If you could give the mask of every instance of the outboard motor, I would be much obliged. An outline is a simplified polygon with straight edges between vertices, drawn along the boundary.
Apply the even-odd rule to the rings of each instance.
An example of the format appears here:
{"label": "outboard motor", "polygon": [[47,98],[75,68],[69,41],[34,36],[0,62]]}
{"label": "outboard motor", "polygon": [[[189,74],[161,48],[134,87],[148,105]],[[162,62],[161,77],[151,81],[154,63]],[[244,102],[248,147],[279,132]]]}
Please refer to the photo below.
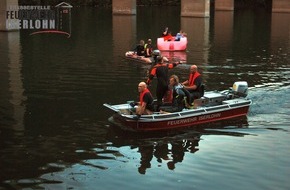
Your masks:
{"label": "outboard motor", "polygon": [[237,81],[239,82],[235,82],[233,85],[232,91],[234,95],[242,97],[246,97],[248,93],[248,83],[245,81]]}

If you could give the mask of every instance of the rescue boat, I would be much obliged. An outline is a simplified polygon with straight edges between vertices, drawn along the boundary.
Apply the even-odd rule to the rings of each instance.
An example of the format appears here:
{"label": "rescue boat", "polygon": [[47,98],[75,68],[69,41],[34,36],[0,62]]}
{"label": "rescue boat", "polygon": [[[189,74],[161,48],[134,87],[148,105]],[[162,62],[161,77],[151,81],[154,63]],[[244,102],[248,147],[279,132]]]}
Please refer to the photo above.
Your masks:
{"label": "rescue boat", "polygon": [[139,56],[135,53],[137,52],[132,51],[128,51],[125,53],[125,57],[126,59],[138,62],[148,64],[152,64],[154,62],[154,58],[152,57]]}
{"label": "rescue boat", "polygon": [[173,59],[169,60],[166,56],[161,55],[161,52],[158,50],[154,50],[152,54],[152,57],[139,56],[135,53],[137,52],[132,51],[128,51],[125,53],[125,57],[126,59],[142,63],[148,64],[152,64],[156,62],[155,60],[157,56],[161,56],[162,56],[164,62],[167,62],[172,61],[170,62],[182,61],[183,64],[185,62],[182,60],[177,60]]}
{"label": "rescue boat", "polygon": [[252,102],[251,100],[247,98],[248,86],[247,82],[243,81],[239,81],[234,83],[233,87],[223,91],[213,91],[205,92],[203,96],[199,99],[194,100],[194,108],[185,108],[179,112],[167,113],[159,112],[155,112],[151,115],[144,115],[138,116],[131,112],[130,100],[127,103],[112,105],[106,103],[102,105],[106,107],[115,113],[109,119],[110,122],[118,126],[122,129],[130,131],[139,132],[162,131],[167,130],[178,129],[191,126],[191,128],[200,124],[209,123],[224,120],[245,116],[247,115],[250,106]]}
{"label": "rescue boat", "polygon": [[157,39],[157,48],[161,51],[185,51],[187,47],[187,37],[181,37],[179,41],[175,41],[173,37],[171,41],[167,41],[162,37],[161,37]]}

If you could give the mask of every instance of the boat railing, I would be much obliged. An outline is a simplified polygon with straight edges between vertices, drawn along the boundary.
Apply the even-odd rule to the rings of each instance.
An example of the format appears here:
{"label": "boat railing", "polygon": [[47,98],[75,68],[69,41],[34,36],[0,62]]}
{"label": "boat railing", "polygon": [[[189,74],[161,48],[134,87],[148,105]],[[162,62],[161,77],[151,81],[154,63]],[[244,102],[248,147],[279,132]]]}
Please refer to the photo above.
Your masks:
{"label": "boat railing", "polygon": [[116,112],[120,112],[120,110],[106,103],[102,105]]}
{"label": "boat railing", "polygon": [[[251,103],[251,101],[246,101],[248,102],[241,102],[234,104],[228,105],[233,108],[233,107],[237,107],[241,106],[250,105]],[[250,103],[249,104],[249,102],[250,102]]]}
{"label": "boat railing", "polygon": [[180,115],[183,116],[189,115],[194,113],[198,114],[196,113],[202,113],[206,111],[203,109],[196,109],[192,110],[190,109],[189,111],[181,112]]}
{"label": "boat railing", "polygon": [[213,107],[205,108],[204,108],[206,112],[213,111],[221,109],[225,109],[230,108],[229,104],[225,105],[221,105]]}

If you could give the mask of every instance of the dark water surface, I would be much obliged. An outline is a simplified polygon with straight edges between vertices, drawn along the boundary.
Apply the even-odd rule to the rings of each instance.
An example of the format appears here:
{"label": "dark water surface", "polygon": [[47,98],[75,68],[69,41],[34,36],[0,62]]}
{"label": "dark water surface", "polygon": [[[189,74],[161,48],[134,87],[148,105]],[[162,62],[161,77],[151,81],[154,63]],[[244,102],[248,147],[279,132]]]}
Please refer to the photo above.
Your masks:
{"label": "dark water surface", "polygon": [[[83,8],[73,8],[71,38],[58,34],[46,34],[30,35],[30,31],[0,33],[0,189],[161,189],[202,189],[206,190],[221,189],[227,190],[238,189],[266,189],[285,190],[290,188],[290,162],[289,157],[290,131],[290,14],[272,14],[261,11],[216,12],[209,18],[179,18],[179,8],[156,8],[148,9],[140,7],[137,16],[112,16],[109,9]],[[248,116],[230,121],[214,123],[180,131],[140,135],[123,133],[107,122],[112,113],[103,107],[102,103],[119,103],[137,98],[137,83],[144,79],[148,66],[122,59],[125,51],[131,49],[138,40],[150,38],[156,39],[166,25],[175,33],[181,28],[187,32],[189,41],[187,52],[173,55],[181,59],[186,59],[188,63],[179,66],[170,72],[179,75],[182,80],[187,78],[189,65],[197,63],[203,76],[207,90],[225,90],[236,81],[243,80],[248,81],[250,88],[248,97],[253,100]],[[154,93],[155,81],[150,88]]]}

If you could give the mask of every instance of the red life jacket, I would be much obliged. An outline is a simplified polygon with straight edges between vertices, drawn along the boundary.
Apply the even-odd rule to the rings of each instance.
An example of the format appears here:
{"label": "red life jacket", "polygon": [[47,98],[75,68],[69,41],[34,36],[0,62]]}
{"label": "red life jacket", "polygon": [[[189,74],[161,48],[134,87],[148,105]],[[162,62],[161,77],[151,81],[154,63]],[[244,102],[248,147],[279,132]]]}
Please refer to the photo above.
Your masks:
{"label": "red life jacket", "polygon": [[189,77],[189,86],[193,86],[194,84],[195,79],[199,76],[200,76],[200,73],[196,72],[193,74],[191,73]]}
{"label": "red life jacket", "polygon": [[156,72],[157,68],[163,66],[168,68],[169,69],[173,69],[176,65],[177,67],[178,63],[173,63],[167,64],[163,63],[159,63],[153,67],[147,80],[147,84],[150,84],[151,80],[155,77],[153,76],[156,76]]}
{"label": "red life jacket", "polygon": [[164,41],[170,41],[174,38],[173,37],[172,35],[167,35],[163,37],[164,39]]}
{"label": "red life jacket", "polygon": [[144,95],[148,92],[151,94],[149,90],[147,88],[142,92],[140,94],[140,98],[139,101],[141,106],[144,101],[143,100]]}

